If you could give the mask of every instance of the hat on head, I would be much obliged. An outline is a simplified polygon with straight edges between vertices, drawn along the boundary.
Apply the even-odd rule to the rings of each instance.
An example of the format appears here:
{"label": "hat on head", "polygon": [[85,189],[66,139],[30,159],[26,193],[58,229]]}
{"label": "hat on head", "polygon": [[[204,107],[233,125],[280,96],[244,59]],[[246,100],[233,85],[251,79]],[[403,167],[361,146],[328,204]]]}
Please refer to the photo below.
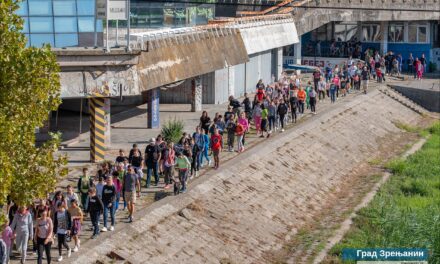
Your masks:
{"label": "hat on head", "polygon": [[155,143],[156,141],[156,139],[154,137],[152,138],[147,142],[149,143],[152,144],[150,143]]}

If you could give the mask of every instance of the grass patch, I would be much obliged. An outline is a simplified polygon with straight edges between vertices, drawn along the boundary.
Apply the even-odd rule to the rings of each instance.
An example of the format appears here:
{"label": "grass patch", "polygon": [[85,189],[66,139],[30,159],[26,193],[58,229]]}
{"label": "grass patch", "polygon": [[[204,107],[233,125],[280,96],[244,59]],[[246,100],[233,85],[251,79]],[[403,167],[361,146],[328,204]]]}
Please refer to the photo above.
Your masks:
{"label": "grass patch", "polygon": [[353,226],[340,243],[332,248],[326,262],[337,263],[342,263],[341,257],[343,248],[426,248],[430,251],[429,263],[440,263],[440,121],[427,130],[431,136],[420,150],[406,159],[398,159],[388,162],[385,166],[395,174],[384,184],[370,204],[359,211],[358,216],[354,219]]}
{"label": "grass patch", "polygon": [[419,132],[421,129],[417,127],[413,126],[409,124],[398,121],[397,121],[393,123],[395,124],[395,126],[400,129],[406,131],[406,132],[415,133]]}

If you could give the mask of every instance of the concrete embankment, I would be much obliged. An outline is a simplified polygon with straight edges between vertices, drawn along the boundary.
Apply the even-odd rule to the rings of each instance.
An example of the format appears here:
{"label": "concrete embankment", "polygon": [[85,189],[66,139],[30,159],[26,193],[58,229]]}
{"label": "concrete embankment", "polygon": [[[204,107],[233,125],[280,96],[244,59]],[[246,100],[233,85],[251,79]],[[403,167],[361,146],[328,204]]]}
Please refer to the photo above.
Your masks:
{"label": "concrete embankment", "polygon": [[268,140],[224,164],[219,171],[211,171],[193,183],[189,192],[184,195],[166,198],[152,205],[127,228],[109,236],[95,245],[89,244],[81,248],[82,254],[72,263],[83,263],[110,262],[109,256],[132,263],[269,263],[267,252],[280,249],[310,218],[324,206],[330,194],[343,182],[350,177],[351,173],[357,166],[384,149],[379,143],[388,137],[397,137],[402,131],[395,126],[396,121],[413,125],[423,119],[420,115],[393,99],[377,91],[373,91],[366,95],[359,95],[347,103],[337,104],[333,110],[310,119],[283,134]]}

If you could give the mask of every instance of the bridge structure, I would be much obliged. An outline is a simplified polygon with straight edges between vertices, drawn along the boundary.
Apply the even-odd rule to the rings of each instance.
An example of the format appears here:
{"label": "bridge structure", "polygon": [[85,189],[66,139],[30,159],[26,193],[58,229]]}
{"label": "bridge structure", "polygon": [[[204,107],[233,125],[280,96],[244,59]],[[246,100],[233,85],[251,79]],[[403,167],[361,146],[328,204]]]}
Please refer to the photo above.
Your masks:
{"label": "bridge structure", "polygon": [[[218,18],[211,21],[208,25],[174,29],[157,30],[132,33],[130,52],[123,48],[114,48],[109,52],[94,48],[72,48],[54,49],[61,69],[61,94],[63,101],[81,98],[86,102],[91,113],[98,113],[102,115],[90,121],[97,125],[91,126],[91,139],[101,138],[99,150],[91,143],[91,161],[97,162],[104,158],[105,151],[110,144],[110,99],[115,97],[136,98],[146,98],[148,115],[147,126],[151,128],[159,127],[160,122],[159,109],[161,100],[167,103],[190,103],[193,111],[200,111],[203,103],[221,103],[227,101],[229,96],[241,96],[246,92],[252,92],[256,81],[261,78],[265,83],[269,83],[282,72],[283,56],[283,48],[290,46],[294,49],[294,63],[301,64],[301,37],[318,28],[331,22],[377,22],[385,28],[392,21],[438,21],[440,16],[440,5],[438,0],[311,0],[288,0],[284,1],[267,1],[268,5],[274,5],[258,11],[240,11],[235,18]],[[381,51],[386,51],[388,30],[382,30],[383,37],[380,43]],[[91,101],[100,98],[98,103]]]}

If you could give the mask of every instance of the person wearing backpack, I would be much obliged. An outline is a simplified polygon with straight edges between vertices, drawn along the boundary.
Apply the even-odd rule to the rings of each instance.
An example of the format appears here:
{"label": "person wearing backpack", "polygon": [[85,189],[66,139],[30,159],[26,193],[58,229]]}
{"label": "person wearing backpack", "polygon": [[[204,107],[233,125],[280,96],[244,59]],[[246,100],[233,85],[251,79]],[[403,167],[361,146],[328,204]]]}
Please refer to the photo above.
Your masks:
{"label": "person wearing backpack", "polygon": [[289,99],[291,111],[292,117],[292,122],[295,123],[296,123],[297,117],[297,110],[298,100],[297,96],[298,92],[295,85],[294,87],[293,84],[289,91]]}
{"label": "person wearing backpack", "polygon": [[277,108],[277,112],[279,116],[281,125],[281,132],[284,132],[284,123],[285,117],[288,112],[288,106],[282,98]]}

